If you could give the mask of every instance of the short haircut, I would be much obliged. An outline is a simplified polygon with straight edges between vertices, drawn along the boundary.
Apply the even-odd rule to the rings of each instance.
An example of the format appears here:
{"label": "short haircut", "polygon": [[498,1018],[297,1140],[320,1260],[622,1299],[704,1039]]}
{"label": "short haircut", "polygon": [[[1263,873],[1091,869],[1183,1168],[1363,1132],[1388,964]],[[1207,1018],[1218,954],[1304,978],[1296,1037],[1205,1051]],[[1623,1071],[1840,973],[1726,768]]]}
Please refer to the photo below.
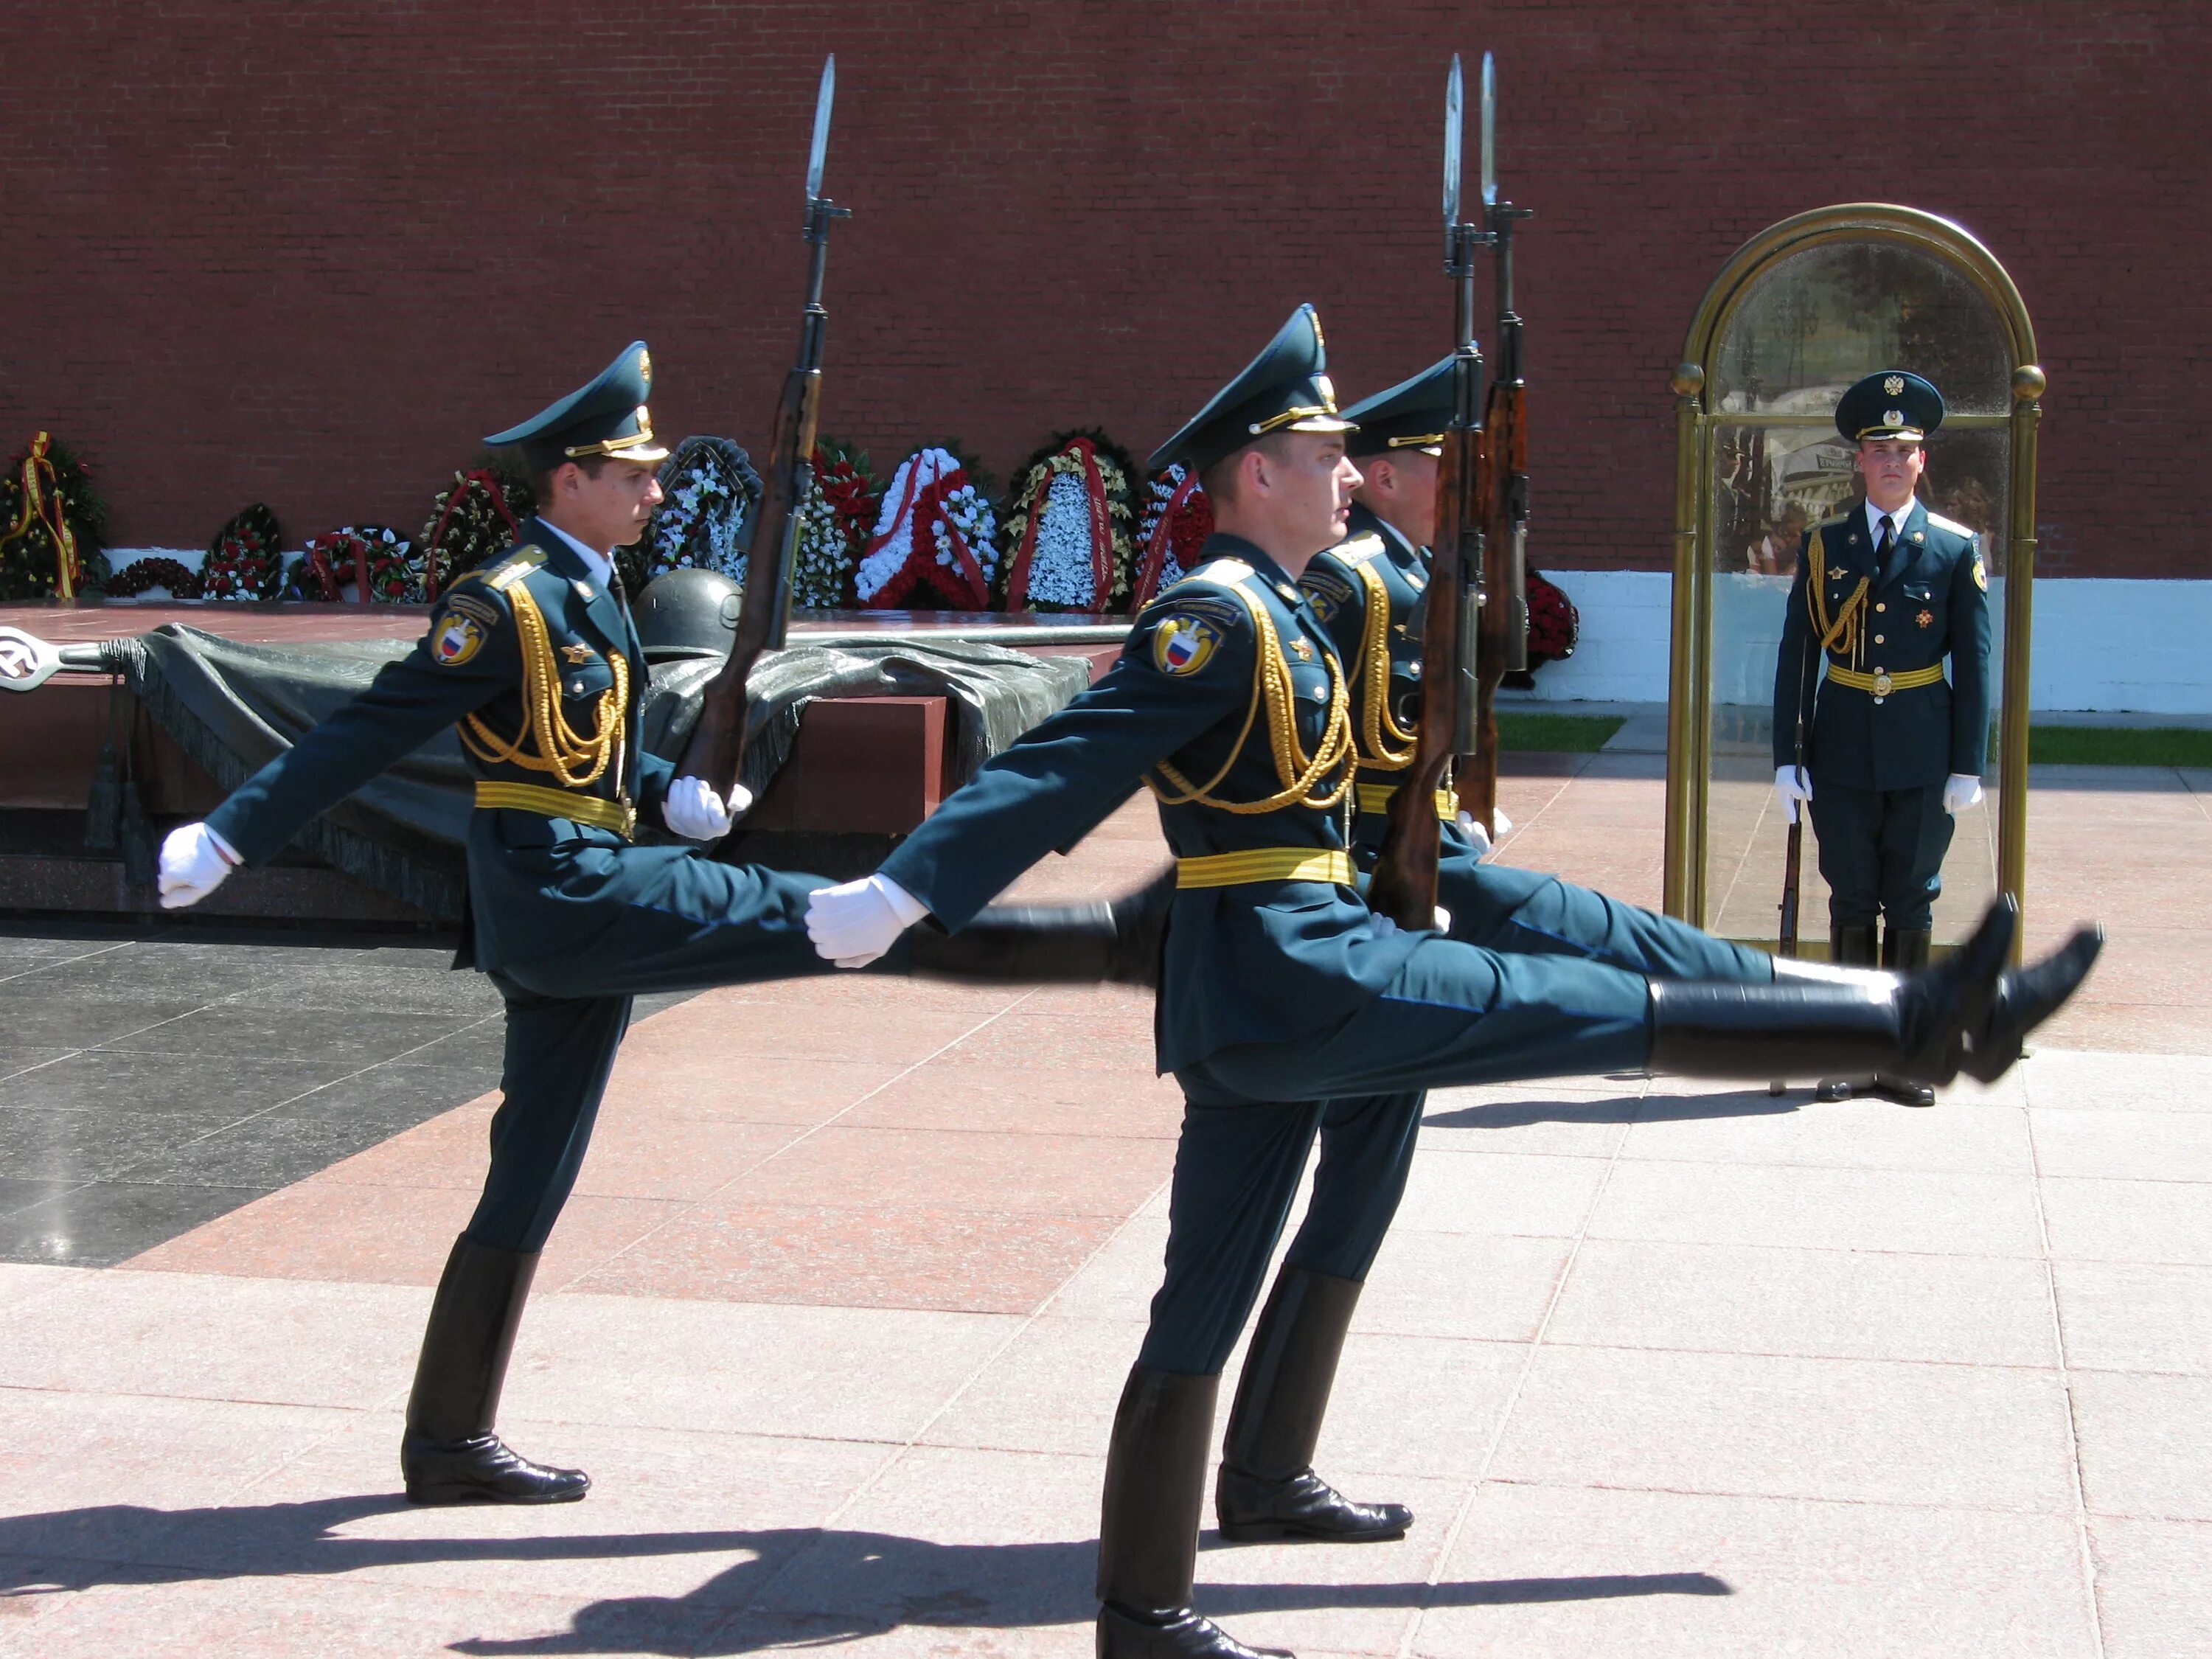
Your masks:
{"label": "short haircut", "polygon": [[1289,429],[1280,429],[1258,437],[1200,471],[1200,483],[1206,495],[1218,501],[1233,502],[1237,495],[1235,486],[1243,457],[1255,449],[1278,459],[1288,450]]}
{"label": "short haircut", "polygon": [[554,496],[553,480],[563,466],[574,465],[581,469],[588,477],[598,478],[610,458],[603,453],[566,459],[543,471],[531,475],[529,481],[537,501],[542,504],[550,503]]}

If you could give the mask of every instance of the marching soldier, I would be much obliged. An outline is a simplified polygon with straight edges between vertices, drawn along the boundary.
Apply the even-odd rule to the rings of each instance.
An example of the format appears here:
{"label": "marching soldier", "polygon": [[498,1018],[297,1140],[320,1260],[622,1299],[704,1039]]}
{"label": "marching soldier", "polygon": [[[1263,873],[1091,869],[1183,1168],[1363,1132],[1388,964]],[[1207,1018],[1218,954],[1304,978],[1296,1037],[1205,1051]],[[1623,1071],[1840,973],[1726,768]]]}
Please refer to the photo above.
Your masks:
{"label": "marching soldier", "polygon": [[[1862,379],[1838,403],[1836,426],[1855,446],[1864,502],[1819,525],[1804,537],[1777,661],[1773,736],[1777,795],[1793,820],[1799,803],[1809,803],[1820,870],[1831,890],[1831,939],[1833,961],[1912,970],[1929,960],[1932,909],[1957,811],[1981,802],[1989,716],[1987,574],[1976,532],[1926,510],[1915,494],[1926,468],[1925,437],[1941,425],[1946,408],[1938,389],[1917,375],[1891,369]],[[1933,1091],[1911,1080],[1875,1077],[1875,1088],[1911,1104],[1932,1105]],[[1844,1097],[1850,1085],[1830,1082],[1822,1097]]]}
{"label": "marching soldier", "polygon": [[[639,714],[648,672],[611,561],[612,550],[635,541],[659,496],[647,347],[636,343],[586,386],[486,442],[519,447],[542,505],[516,547],[448,588],[412,653],[386,666],[368,690],[245,783],[204,822],[179,828],[163,845],[160,883],[165,908],[196,903],[240,865],[266,862],[302,825],[450,725],[475,779],[462,947],[455,965],[488,973],[507,1005],[503,1102],[490,1127],[490,1164],[478,1207],[453,1248],[436,1292],[407,1411],[401,1462],[408,1498],[421,1504],[568,1502],[585,1496],[586,1474],[526,1461],[493,1432],[501,1388],[538,1258],[578,1173],[635,995],[823,972],[802,926],[808,897],[826,878],[713,862],[698,846],[641,842],[641,823],[657,823],[693,844],[719,840],[750,802],[741,786],[727,799],[641,748]],[[981,948],[939,957],[961,941],[917,935],[918,952],[893,968],[969,979],[1152,980],[1158,943],[1134,919],[1142,906],[1000,911]]]}
{"label": "marching soldier", "polygon": [[[1159,1068],[1175,1073],[1188,1101],[1172,1188],[1164,1279],[1111,1433],[1101,1523],[1097,1650],[1103,1659],[1236,1659],[1253,1653],[1192,1607],[1195,1553],[1219,1374],[1254,1303],[1318,1127],[1348,1103],[1443,1086],[1565,1073],[1652,1068],[1763,1080],[1791,1070],[1855,1065],[1946,1082],[1961,1065],[1994,1077],[2017,1058],[2022,1035],[2071,994],[2094,959],[2099,936],[2087,929],[2058,956],[2021,974],[2004,975],[2014,914],[2000,905],[1966,948],[1916,977],[1743,958],[1735,979],[1666,979],[1577,951],[1501,951],[1395,927],[1361,901],[1346,830],[1357,761],[1354,702],[1333,640],[1296,580],[1318,551],[1342,539],[1358,471],[1347,456],[1315,313],[1308,306],[1150,462],[1194,466],[1215,506],[1217,527],[1199,567],[1144,611],[1107,677],[994,760],[869,878],[816,894],[807,927],[824,957],[856,966],[891,948],[914,922],[954,931],[1045,852],[1073,844],[1122,802],[1132,776],[1147,778],[1177,864],[1156,1027]],[[1314,1474],[1310,1460],[1349,1297],[1331,1279],[1358,1285],[1397,1201],[1412,1124],[1401,1111],[1385,1115],[1400,1133],[1339,1138],[1289,1260],[1305,1285],[1254,1342],[1267,1402],[1240,1391],[1220,1498],[1228,1536],[1298,1534],[1306,1514],[1361,1511],[1370,1536],[1407,1523],[1402,1508],[1349,1505]]]}

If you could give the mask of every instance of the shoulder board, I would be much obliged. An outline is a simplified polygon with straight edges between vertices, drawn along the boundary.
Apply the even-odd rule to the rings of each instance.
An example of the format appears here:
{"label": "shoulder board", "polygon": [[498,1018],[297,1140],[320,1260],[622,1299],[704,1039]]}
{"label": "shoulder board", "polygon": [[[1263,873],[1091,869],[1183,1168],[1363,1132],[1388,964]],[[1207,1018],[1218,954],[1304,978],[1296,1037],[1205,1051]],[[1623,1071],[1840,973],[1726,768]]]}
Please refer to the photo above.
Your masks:
{"label": "shoulder board", "polygon": [[1820,520],[1816,527],[1820,530],[1824,530],[1842,526],[1847,523],[1850,516],[1849,514],[1840,514]]}
{"label": "shoulder board", "polygon": [[1930,511],[1927,516],[1929,525],[1964,538],[1972,539],[1977,537],[1978,532],[1963,524]]}
{"label": "shoulder board", "polygon": [[1254,568],[1243,561],[1230,557],[1220,557],[1204,562],[1185,574],[1182,581],[1207,581],[1233,585],[1254,575]]}
{"label": "shoulder board", "polygon": [[1370,532],[1350,538],[1326,550],[1327,554],[1349,567],[1355,568],[1382,554],[1385,549],[1382,538]]}
{"label": "shoulder board", "polygon": [[533,571],[544,564],[547,556],[542,549],[531,545],[514,550],[483,574],[483,581],[495,590],[502,592],[525,579]]}

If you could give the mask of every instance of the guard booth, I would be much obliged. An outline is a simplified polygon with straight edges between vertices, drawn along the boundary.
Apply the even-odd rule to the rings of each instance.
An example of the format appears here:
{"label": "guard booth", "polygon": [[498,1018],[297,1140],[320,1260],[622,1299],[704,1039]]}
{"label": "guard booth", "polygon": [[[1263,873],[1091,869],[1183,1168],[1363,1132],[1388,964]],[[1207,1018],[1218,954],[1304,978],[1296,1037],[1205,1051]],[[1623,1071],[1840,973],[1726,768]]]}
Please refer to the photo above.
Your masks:
{"label": "guard booth", "polygon": [[[1937,949],[1962,939],[1998,891],[2025,900],[2027,769],[2037,431],[2043,388],[2030,320],[2015,287],[1995,256],[1960,226],[1910,208],[1863,203],[1816,210],[1782,222],[1744,244],[1717,275],[1696,312],[1674,377],[1678,441],[1664,887],[1667,912],[1748,944],[1777,944],[1787,824],[1773,793],[1772,696],[1782,629],[1802,529],[1860,501],[1852,448],[1838,435],[1832,416],[1841,393],[1866,374],[1896,367],[1932,380],[1948,402],[1945,422],[1930,438],[1921,495],[1930,510],[1978,531],[1990,578],[1992,732],[1983,805],[1960,814],[1933,924]],[[1827,897],[1807,823],[1801,890],[1801,955],[1827,955]]]}

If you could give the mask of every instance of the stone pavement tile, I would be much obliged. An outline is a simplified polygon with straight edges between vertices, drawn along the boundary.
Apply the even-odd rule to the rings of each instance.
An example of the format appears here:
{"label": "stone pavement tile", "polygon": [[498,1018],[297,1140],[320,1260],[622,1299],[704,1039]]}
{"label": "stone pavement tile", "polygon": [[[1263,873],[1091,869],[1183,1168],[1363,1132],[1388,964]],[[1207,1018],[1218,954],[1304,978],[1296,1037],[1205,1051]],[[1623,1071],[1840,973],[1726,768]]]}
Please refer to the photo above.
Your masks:
{"label": "stone pavement tile", "polygon": [[2020,1109],[1914,1109],[1876,1098],[1820,1103],[1806,1091],[1771,1098],[1762,1090],[1751,1096],[1687,1097],[1655,1095],[1646,1099],[1620,1151],[1624,1158],[1711,1163],[1759,1164],[2024,1176],[2033,1174],[2027,1129]]}
{"label": "stone pavement tile", "polygon": [[170,1396],[361,1409],[404,1390],[411,1373],[410,1351],[428,1306],[422,1292],[398,1287],[118,1271],[83,1274],[64,1287],[11,1310],[9,1340],[0,1350],[0,1387]]}
{"label": "stone pavement tile", "polygon": [[[922,1443],[934,1446],[1103,1457],[1123,1384],[1141,1345],[1142,1329],[1125,1322],[1064,1318],[1036,1321],[1020,1332],[921,1434]],[[1218,1415],[1224,1424],[1231,1378],[1225,1385]]]}
{"label": "stone pavement tile", "polygon": [[1615,1166],[1589,1224],[1592,1237],[1820,1249],[1912,1251],[1933,1255],[2041,1255],[2033,1182],[2017,1176],[1787,1166],[1624,1161]]}
{"label": "stone pavement tile", "polygon": [[1180,1130],[1183,1097],[1171,1080],[1140,1074],[1086,1070],[1033,1073],[1006,1077],[939,1060],[905,1073],[862,1101],[841,1120],[840,1127],[1173,1139]]}
{"label": "stone pavement tile", "polygon": [[2057,1260],[2108,1261],[2212,1266],[2212,1184],[2184,1182],[2047,1179],[2040,1183],[2052,1257]]}
{"label": "stone pavement tile", "polygon": [[2117,1178],[2173,1182],[2212,1182],[2212,1113],[2125,1109],[2114,1107],[2080,1110],[2036,1107],[2029,1113],[2038,1167],[2047,1176]]}
{"label": "stone pavement tile", "polygon": [[576,1602],[619,1597],[655,1597],[724,1608],[744,1604],[894,1453],[881,1443],[512,1419],[501,1425],[526,1454],[585,1468],[593,1485],[582,1504],[418,1509],[398,1498],[399,1413],[367,1413],[242,1492],[192,1559],[199,1565],[389,1583],[396,1586],[516,1591]]}
{"label": "stone pavement tile", "polygon": [[101,1276],[96,1269],[41,1264],[0,1262],[0,1307],[5,1307],[12,1318],[38,1301]]}
{"label": "stone pavement tile", "polygon": [[55,1046],[40,1048],[20,1046],[11,1043],[0,1047],[0,1079],[18,1078],[77,1052],[72,1048]]}
{"label": "stone pavement tile", "polygon": [[489,1127],[496,1105],[496,1100],[474,1102],[434,1115],[324,1167],[319,1173],[322,1182],[349,1186],[454,1189],[474,1194],[481,1190],[489,1161]]}
{"label": "stone pavement tile", "polygon": [[848,1620],[854,1633],[940,1623],[1017,1632],[1041,1626],[1089,1626],[1095,1615],[1096,1536],[1103,1456],[1074,1456],[920,1446],[908,1450],[837,1515],[835,1524],[770,1583],[753,1603],[753,1612]]}
{"label": "stone pavement tile", "polygon": [[2090,1659],[2099,1651],[2070,1517],[1778,1498],[1512,1485],[1492,1481],[1476,1497],[1411,1648],[1425,1659],[1636,1655],[1640,1659],[1864,1659],[1865,1656],[1941,1655],[1949,1659]]}
{"label": "stone pavement tile", "polygon": [[2212,1374],[2212,1267],[2059,1261],[2052,1265],[2058,1311],[2069,1364],[2073,1369]]}
{"label": "stone pavement tile", "polygon": [[0,1107],[0,1174],[16,1179],[52,1182],[109,1181],[143,1163],[171,1155],[237,1120],[237,1113],[200,1111],[154,1112],[53,1110],[22,1104]]}
{"label": "stone pavement tile", "polygon": [[167,945],[136,940],[121,949],[46,964],[21,985],[40,994],[99,997],[196,995],[204,1003],[270,988],[291,977],[285,950],[243,950],[232,946]]}
{"label": "stone pavement tile", "polygon": [[649,1039],[664,1047],[680,1046],[683,1034],[696,1027],[720,1033],[742,1030],[781,1016],[774,1011],[794,1004],[813,1008],[836,1007],[868,1015],[886,1008],[902,1012],[964,1013],[978,1020],[1026,1003],[1036,993],[1030,987],[969,984],[942,980],[921,980],[896,975],[842,971],[716,988],[695,999],[698,1006],[665,1031],[641,1021],[633,1028],[632,1043]]}
{"label": "stone pavement tile", "polygon": [[1079,1318],[1143,1324],[1148,1321],[1150,1302],[1163,1282],[1164,1250],[1170,1228],[1164,1208],[1146,1207],[1111,1236],[1055,1292],[1042,1313],[1048,1319]]}
{"label": "stone pavement tile", "polygon": [[80,1181],[0,1176],[0,1218],[60,1196],[83,1184]]}
{"label": "stone pavement tile", "polygon": [[1371,1486],[1370,1477],[1428,1476],[1472,1479],[1480,1472],[1523,1365],[1525,1351],[1517,1345],[1354,1334],[1345,1347],[1316,1459],[1331,1479]]}
{"label": "stone pavement tile", "polygon": [[2057,1364],[2049,1291],[2041,1263],[2027,1260],[1591,1239],[1582,1247],[1546,1334],[1548,1341],[1592,1346],[2033,1367]]}
{"label": "stone pavement tile", "polygon": [[942,1208],[1126,1218],[1165,1182],[1172,1167],[1173,1146],[1159,1140],[1118,1137],[1056,1135],[848,1127],[842,1123],[820,1129],[747,1174],[721,1196],[732,1204],[927,1206]]}
{"label": "stone pavement tile", "polygon": [[[720,1054],[702,1034],[696,1048],[678,1048],[664,1042],[648,1045],[634,1037],[624,1043],[611,1081],[609,1097],[642,1114],[716,1122],[756,1122],[812,1126],[827,1121],[907,1072],[908,1062],[769,1058]],[[674,1017],[688,1018],[692,1011],[689,1005]]]}
{"label": "stone pavement tile", "polygon": [[574,1190],[578,1194],[664,1200],[700,1200],[717,1193],[790,1146],[804,1131],[789,1125],[713,1122],[636,1111],[627,1100],[608,1103],[597,1124]]}
{"label": "stone pavement tile", "polygon": [[147,1249],[149,1239],[169,1239],[221,1218],[263,1196],[254,1188],[100,1182],[68,1188],[51,1197],[0,1217],[0,1259],[104,1267],[136,1256]]}
{"label": "stone pavement tile", "polygon": [[1601,1158],[1462,1152],[1431,1148],[1416,1156],[1394,1225],[1400,1231],[1571,1237],[1580,1231],[1609,1164]]}
{"label": "stone pavement tile", "polygon": [[694,1653],[724,1616],[721,1609],[648,1600],[596,1606],[587,1648],[538,1645],[568,1633],[575,1600],[471,1590],[418,1589],[380,1583],[246,1577],[155,1585],[111,1584],[85,1591],[40,1628],[46,1659],[76,1659],[128,1653],[135,1659],[204,1659],[204,1656],[313,1655],[324,1659],[450,1659],[451,1654],[551,1651],[665,1654]]}
{"label": "stone pavement tile", "polygon": [[[371,1187],[332,1181],[325,1174],[270,1194],[132,1258],[134,1268],[255,1277],[434,1286],[477,1200],[474,1188]],[[544,1254],[535,1282],[538,1294],[558,1289],[646,1235],[684,1207],[679,1203],[580,1195],[568,1200]],[[149,1188],[149,1193],[190,1189]]]}
{"label": "stone pavement tile", "polygon": [[[865,1618],[741,1612],[730,1615],[696,1651],[710,1656],[830,1649],[841,1656],[866,1656],[866,1659],[1092,1659],[1095,1640],[1091,1621],[1045,1626],[979,1627],[953,1622],[959,1615],[926,1607],[911,1614],[917,1622],[884,1628]],[[1309,1652],[1301,1659],[1328,1659],[1327,1656]]]}
{"label": "stone pavement tile", "polygon": [[384,1138],[471,1103],[496,1106],[501,1078],[499,1064],[422,1064],[395,1060],[364,1068],[293,1098],[262,1115],[266,1121],[326,1121],[361,1127]]}
{"label": "stone pavement tile", "polygon": [[915,1064],[960,1040],[995,1016],[941,1007],[876,1006],[860,1014],[851,1006],[820,1001],[776,1005],[774,1018],[747,1021],[708,1020],[705,1011],[694,1014],[703,997],[670,1012],[696,1035],[700,1050],[742,1073],[757,1060],[830,1060]]}
{"label": "stone pavement tile", "polygon": [[1395,1656],[1429,1589],[1427,1582],[1468,1487],[1464,1480],[1426,1480],[1401,1475],[1373,1491],[1355,1491],[1353,1497],[1403,1502],[1414,1511],[1414,1523],[1402,1540],[1342,1548],[1295,1543],[1224,1546],[1209,1526],[1198,1564],[1196,1606],[1245,1643],[1292,1648],[1303,1658],[1329,1653]]}
{"label": "stone pavement tile", "polygon": [[1549,1305],[1572,1245],[1567,1238],[1394,1231],[1386,1237],[1366,1281],[1352,1327],[1359,1333],[1517,1342],[1533,1340]]}
{"label": "stone pavement tile", "polygon": [[2136,1518],[2212,1522],[2212,1377],[2142,1375],[2084,1371],[2071,1379],[2085,1499],[2092,1514]]}
{"label": "stone pavement tile", "polygon": [[1590,1079],[1573,1079],[1565,1084],[1547,1080],[1523,1085],[1434,1091],[1429,1096],[1420,1133],[1424,1147],[1446,1150],[1608,1158],[1616,1152],[1640,1103],[1641,1085],[1601,1085],[1596,1091],[1584,1086]]}
{"label": "stone pavement tile", "polygon": [[2044,1048],[2033,1056],[2024,1068],[2029,1082],[2029,1098],[2035,1107],[2082,1110],[2112,1108],[2124,1110],[2212,1113],[2212,1055],[2185,1054],[2117,1054]]}
{"label": "stone pavement tile", "polygon": [[[104,1051],[174,1055],[285,1058],[298,1054],[307,1037],[302,1027],[307,1017],[287,1007],[227,1003],[200,1008],[153,1027],[112,1037],[100,1046]],[[477,1017],[466,1015],[411,1016],[403,1020],[380,1013],[319,1011],[312,1018],[312,1046],[318,1059],[334,1068],[363,1066],[398,1057],[477,1024]]]}
{"label": "stone pavement tile", "polygon": [[37,991],[35,976],[0,985],[0,1020],[12,1045],[30,1048],[84,1048],[149,1031],[204,1006],[206,1000],[191,995],[188,988],[179,988],[169,995],[151,998],[52,994]]}
{"label": "stone pavement tile", "polygon": [[654,1426],[693,1431],[898,1441],[912,1437],[1018,1327],[1006,1316],[930,1311],[664,1300],[570,1292],[536,1299],[522,1329],[521,1349],[507,1383],[502,1421],[541,1420]]}
{"label": "stone pavement tile", "polygon": [[258,1192],[277,1188],[307,1178],[374,1145],[391,1133],[390,1126],[373,1120],[349,1121],[337,1116],[267,1114],[228,1125],[170,1149],[155,1152],[118,1170],[118,1180],[161,1184],[247,1187]]}
{"label": "stone pavement tile", "polygon": [[970,1032],[932,1064],[992,1067],[1019,1073],[1073,1069],[1152,1075],[1156,1060],[1149,1014],[1140,1020],[1126,1013],[1101,1018],[1073,1013],[1031,1013],[1018,1008]]}
{"label": "stone pavement tile", "polygon": [[720,1301],[813,1304],[857,1309],[918,1309],[1025,1315],[1036,1309],[1110,1237],[1121,1218],[921,1205],[816,1205],[760,1202],[726,1193],[672,1217],[618,1253],[608,1252],[572,1281],[577,1290],[613,1295]]}
{"label": "stone pavement tile", "polygon": [[2165,1659],[2203,1651],[2212,1626],[2212,1524],[2128,1519],[2092,1515],[2087,1524],[2097,1570],[2097,1590],[2103,1627],[2105,1659]]}
{"label": "stone pavement tile", "polygon": [[0,980],[40,971],[93,956],[118,954],[130,950],[130,942],[88,939],[51,938],[9,933],[0,935]]}
{"label": "stone pavement tile", "polygon": [[209,1055],[181,1066],[173,1055],[79,1051],[0,1087],[0,1105],[32,1107],[40,1110],[113,1111],[155,1115],[173,1113],[191,1118],[214,1113],[233,1121],[293,1099],[331,1079],[334,1069],[319,1058]]}
{"label": "stone pavement tile", "polygon": [[1547,1346],[1540,1349],[1491,1473],[1498,1480],[2066,1513],[2073,1503],[2065,1391],[2055,1372],[1918,1364]]}
{"label": "stone pavement tile", "polygon": [[498,1068],[504,1060],[505,1020],[495,1017],[478,1019],[441,1036],[431,1036],[426,1032],[416,1033],[420,1041],[394,1052],[394,1060],[421,1067],[447,1067],[477,1076],[487,1068]]}

